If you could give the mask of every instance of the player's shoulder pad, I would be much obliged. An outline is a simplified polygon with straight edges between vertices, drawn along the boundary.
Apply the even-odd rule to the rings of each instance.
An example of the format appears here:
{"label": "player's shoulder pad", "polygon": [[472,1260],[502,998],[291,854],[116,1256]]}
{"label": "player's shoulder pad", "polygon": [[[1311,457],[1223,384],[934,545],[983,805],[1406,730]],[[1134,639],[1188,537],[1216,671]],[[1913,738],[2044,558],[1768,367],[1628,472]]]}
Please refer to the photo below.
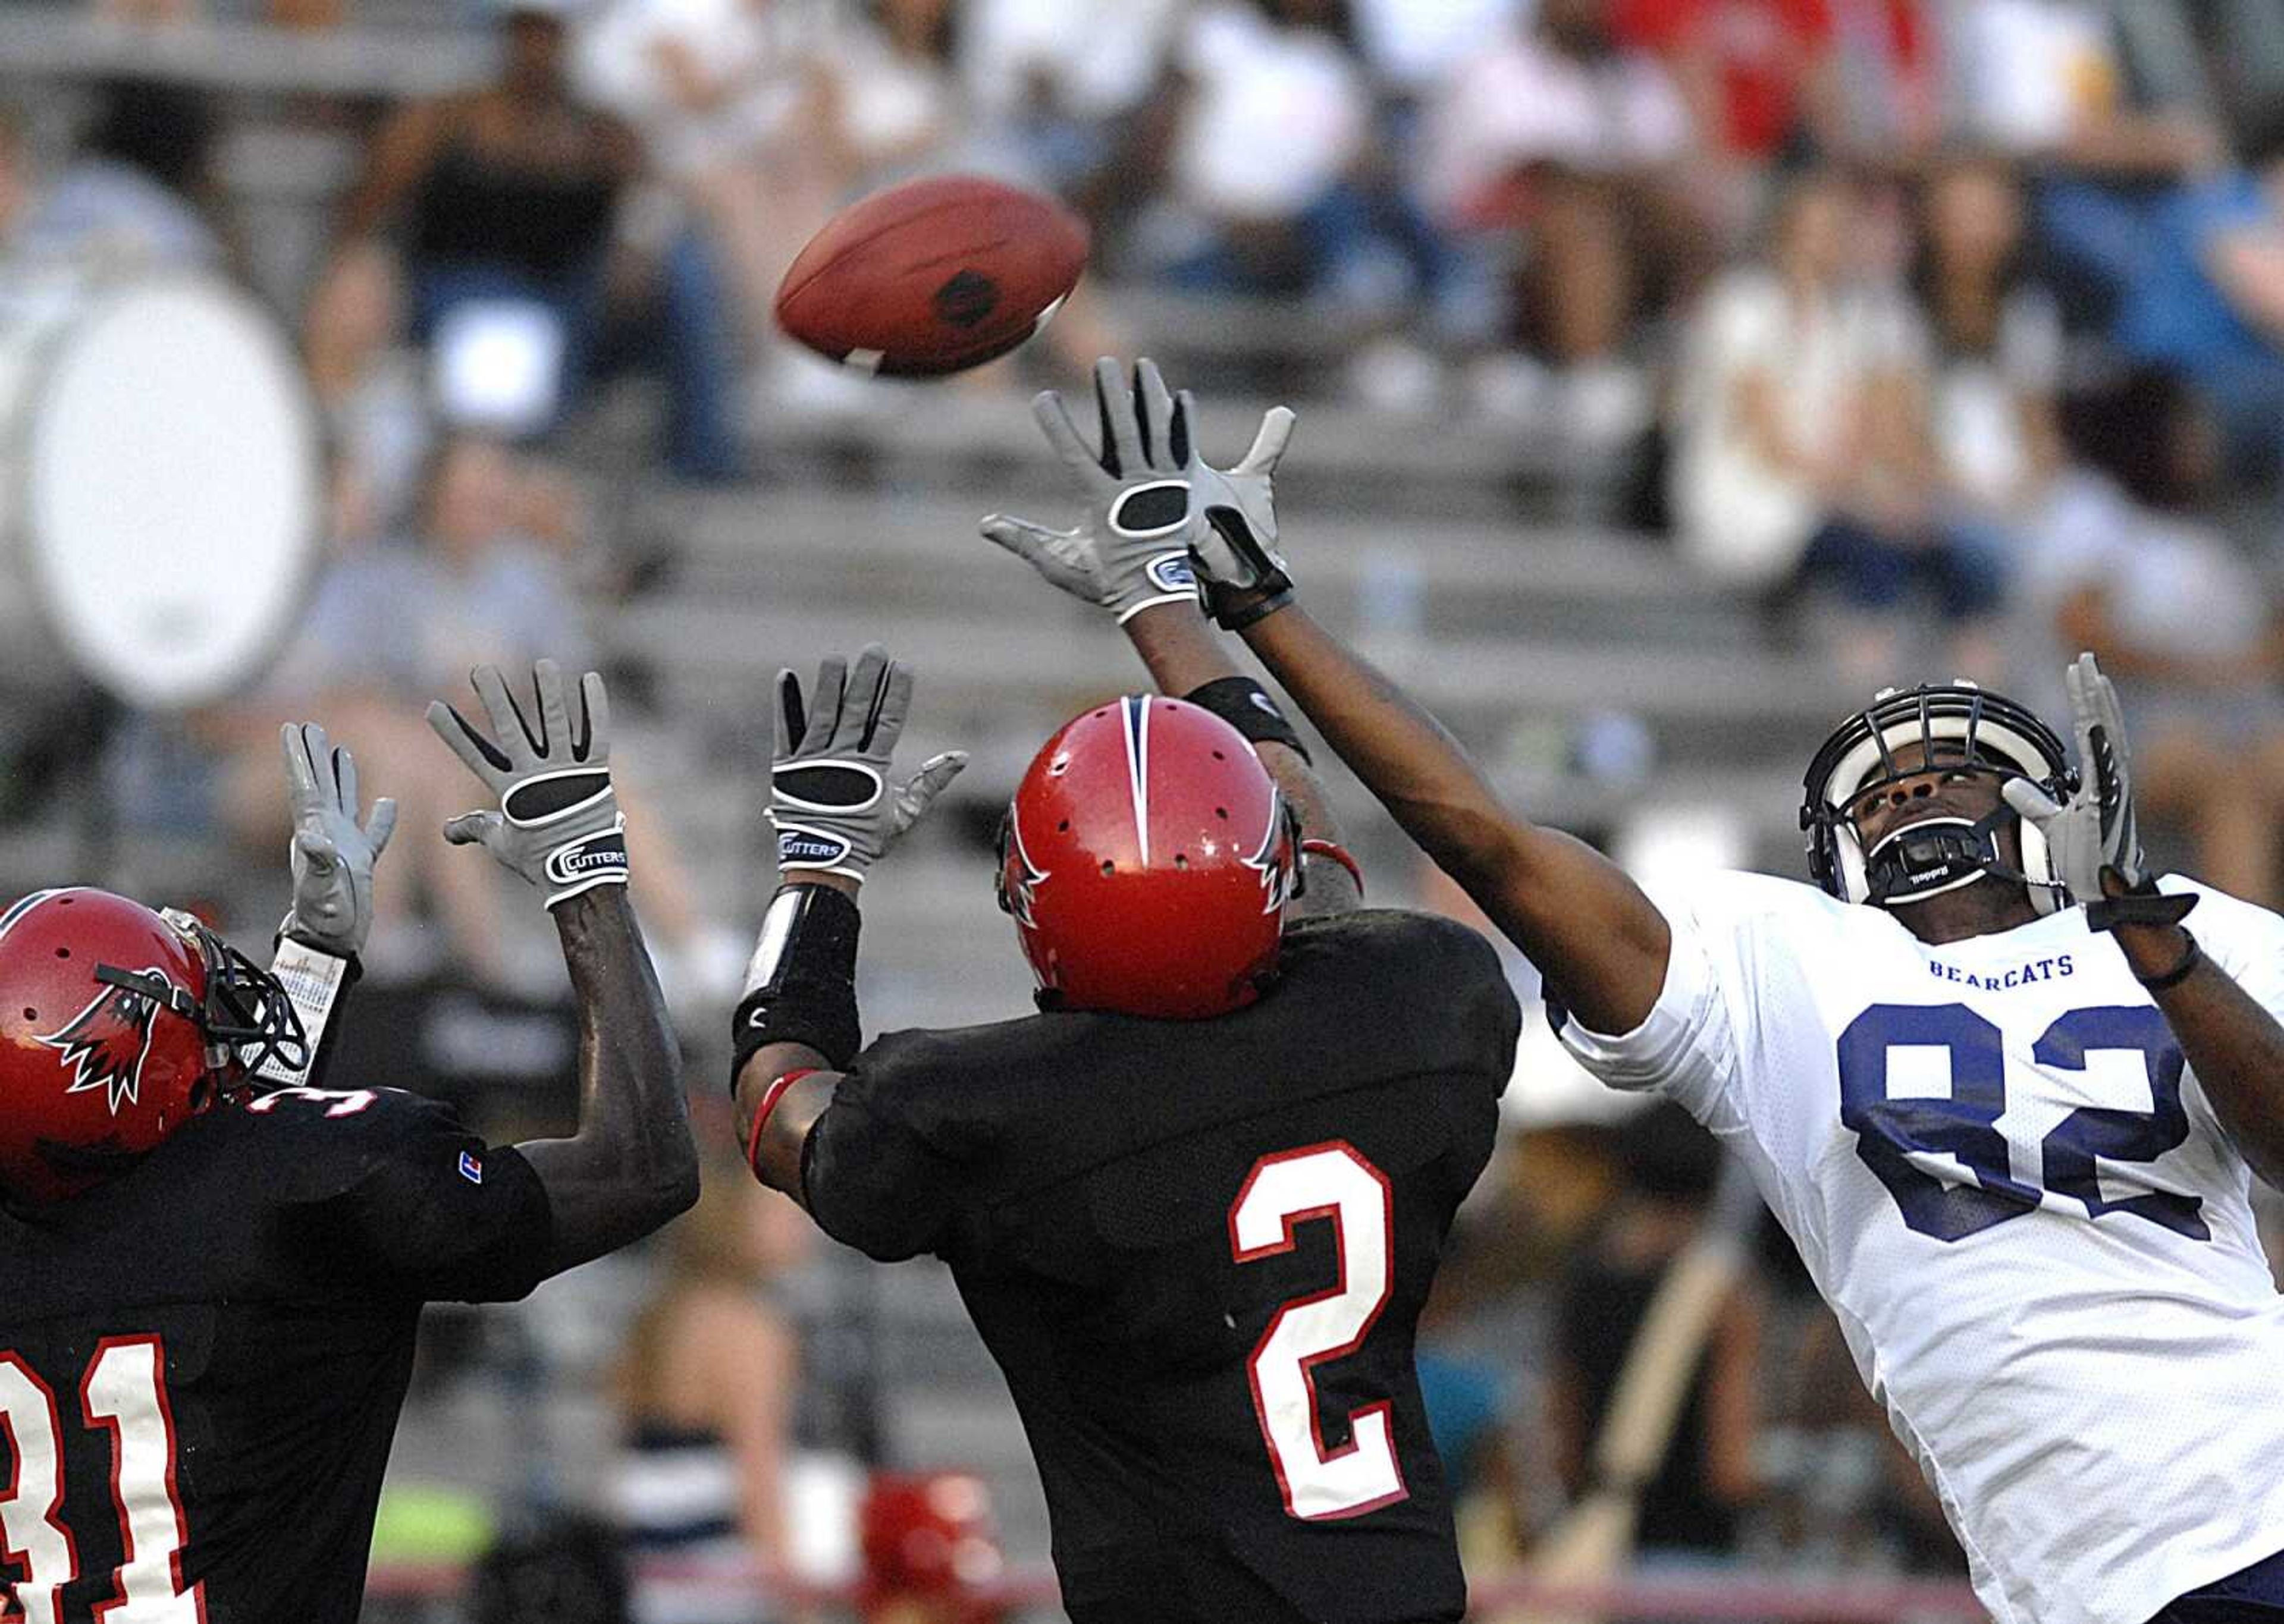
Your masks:
{"label": "player's shoulder pad", "polygon": [[2158,888],[2167,894],[2194,894],[2200,902],[2184,923],[2209,950],[2224,953],[2235,945],[2272,952],[2284,943],[2284,917],[2267,908],[2184,875],[2168,874],[2158,877]]}
{"label": "player's shoulder pad", "polygon": [[388,1162],[424,1154],[457,1157],[463,1150],[474,1156],[479,1177],[483,1147],[448,1105],[406,1089],[388,1089],[342,1090],[286,1088],[239,1097],[222,1107],[243,1117],[243,1138],[261,1162],[263,1186],[286,1203],[322,1201],[353,1188]]}
{"label": "player's shoulder pad", "polygon": [[1748,871],[1709,868],[1647,883],[1642,888],[1671,925],[1693,923],[1701,930],[1741,933],[1795,930],[1846,929],[1888,917],[1881,910],[1844,902],[1807,881]]}
{"label": "player's shoulder pad", "polygon": [[1520,1005],[1496,944],[1481,931],[1443,916],[1409,910],[1361,909],[1298,925],[1288,931],[1280,961],[1280,981],[1294,986],[1316,983],[1346,1012],[1372,1022],[1385,1041],[1404,1028],[1421,1026],[1467,1035],[1480,1063],[1504,1081],[1510,1068],[1521,1020]]}

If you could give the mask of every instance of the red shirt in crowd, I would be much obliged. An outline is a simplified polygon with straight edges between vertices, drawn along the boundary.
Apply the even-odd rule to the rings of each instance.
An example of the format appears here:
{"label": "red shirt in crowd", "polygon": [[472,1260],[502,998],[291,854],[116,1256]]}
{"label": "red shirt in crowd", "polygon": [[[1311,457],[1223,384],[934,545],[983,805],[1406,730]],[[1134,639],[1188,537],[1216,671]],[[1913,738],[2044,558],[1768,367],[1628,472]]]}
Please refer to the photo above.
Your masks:
{"label": "red shirt in crowd", "polygon": [[[1873,45],[1900,77],[1924,78],[1930,51],[1920,0],[1612,0],[1612,27],[1623,42],[1712,74],[1719,88],[1725,145],[1740,156],[1765,160],[1787,144],[1803,117],[1803,84],[1833,51],[1842,10],[1856,13],[1850,20],[1872,30]],[[1900,102],[1916,100],[1915,86],[1898,85]]]}

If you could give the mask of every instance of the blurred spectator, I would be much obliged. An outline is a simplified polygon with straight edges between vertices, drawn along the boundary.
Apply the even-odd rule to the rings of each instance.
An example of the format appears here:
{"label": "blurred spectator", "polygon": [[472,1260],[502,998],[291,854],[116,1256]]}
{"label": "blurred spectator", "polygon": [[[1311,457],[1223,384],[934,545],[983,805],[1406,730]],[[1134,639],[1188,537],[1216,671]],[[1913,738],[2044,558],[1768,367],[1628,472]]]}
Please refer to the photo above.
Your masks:
{"label": "blurred spectator", "polygon": [[2099,0],[1975,0],[1951,12],[1950,56],[1957,69],[1956,107],[1967,137],[2033,166],[2035,207],[2041,238],[2072,283],[2069,292],[2080,314],[2107,306],[2145,273],[2150,213],[2183,178],[2213,168],[2224,155],[2218,135],[2202,113],[2185,109],[2141,110],[2131,105],[2116,20]]}
{"label": "blurred spectator", "polygon": [[1041,184],[1076,202],[1096,222],[1128,217],[1141,203],[1137,185],[1155,166],[1122,160],[1153,92],[1161,84],[1182,0],[973,0],[962,12],[961,56],[969,100],[990,142],[1013,146]]}
{"label": "blurred spectator", "polygon": [[1622,348],[1645,301],[1642,270],[1672,265],[1683,243],[1708,239],[1672,182],[1691,139],[1689,113],[1662,67],[1645,51],[1619,49],[1607,27],[1608,0],[1543,0],[1532,26],[1514,27],[1461,66],[1430,108],[1427,189],[1440,218],[1457,232],[1521,228],[1530,235],[1522,286],[1526,325],[1565,377],[1558,422],[1594,444],[1623,441],[1646,426],[1649,403],[1646,381],[1622,364]]}
{"label": "blurred spectator", "polygon": [[[788,1557],[785,1468],[802,1369],[797,1331],[771,1292],[777,1277],[799,1263],[811,1229],[792,1201],[754,1183],[744,1166],[731,1159],[708,1167],[699,1206],[666,1231],[666,1273],[632,1325],[613,1381],[623,1444],[611,1498],[632,1558],[747,1558],[781,1572]],[[702,1589],[661,1578],[638,1582],[635,1616],[644,1624],[752,1624],[756,1611],[751,1596],[724,1598],[719,1583]]]}
{"label": "blurred spectator", "polygon": [[777,285],[802,243],[822,225],[847,186],[848,160],[833,128],[832,60],[840,34],[831,12],[816,0],[613,0],[582,20],[575,62],[582,91],[637,129],[653,167],[702,223],[742,307],[742,328],[749,344],[766,347],[772,338],[771,307]]}
{"label": "blurred spectator", "polygon": [[2197,397],[2180,379],[2154,370],[2133,376],[2081,420],[2090,459],[2110,478],[2079,470],[2065,476],[2034,539],[2023,572],[2022,635],[2015,641],[2026,685],[2054,714],[2060,697],[2050,692],[2067,657],[2092,649],[2127,695],[2137,795],[2151,820],[2178,823],[2195,842],[2194,869],[2217,887],[2269,907],[2284,902],[2279,840],[2284,840],[2284,645],[2273,590],[2206,514],[2220,472],[2214,425]]}
{"label": "blurred spectator", "polygon": [[[587,649],[583,618],[557,556],[518,529],[529,491],[528,472],[504,447],[465,436],[447,442],[433,455],[415,530],[387,539],[352,535],[319,581],[301,630],[271,676],[268,687],[325,722],[356,751],[368,782],[388,786],[409,828],[434,829],[465,806],[465,772],[437,744],[421,717],[428,700],[457,690],[473,664],[491,661],[513,673],[544,653],[577,670]],[[381,973],[424,969],[426,955],[413,925],[416,898],[424,894],[441,917],[454,961],[490,982],[504,978],[503,922],[492,875],[433,839],[418,839],[376,872],[376,928],[367,963]],[[259,840],[276,816],[274,740],[254,730],[232,785],[233,823],[249,840]]]}
{"label": "blurred spectator", "polygon": [[1916,289],[1934,343],[1931,402],[1934,433],[1944,488],[1975,519],[2001,526],[2018,523],[2042,500],[2061,459],[2056,405],[2062,382],[2065,338],[2058,303],[2030,274],[2021,191],[2009,166],[1994,157],[1967,155],[1942,163],[1926,183]]}
{"label": "blurred spectator", "polygon": [[1423,223],[1403,200],[1375,197],[1360,181],[1373,131],[1373,98],[1357,57],[1345,0],[1213,0],[1191,14],[1177,55],[1177,97],[1169,154],[1168,200],[1206,239],[1173,268],[1176,283],[1195,289],[1264,294],[1328,293],[1367,305],[1397,293],[1388,275],[1432,282],[1436,248]]}
{"label": "blurred spectator", "polygon": [[43,186],[35,186],[16,229],[14,246],[29,257],[78,260],[104,269],[223,271],[231,257],[213,217],[212,154],[217,133],[213,110],[202,92],[156,80],[114,80],[99,88],[96,115],[75,155]]}
{"label": "blurred spectator", "polygon": [[21,121],[12,109],[0,105],[0,253],[13,251],[15,234],[33,198],[32,160]]}
{"label": "blurred spectator", "polygon": [[[1668,1269],[1697,1234],[1720,1169],[1720,1152],[1714,1141],[1678,1107],[1662,1103],[1624,1125],[1619,1142],[1626,1187],[1560,1285],[1547,1389],[1549,1440],[1557,1470],[1574,1501],[1592,1487],[1592,1449],[1633,1343]],[[1760,1490],[1753,1457],[1759,1427],[1758,1382],[1763,1306],[1758,1283],[1748,1277],[1733,1287],[1721,1308],[1665,1456],[1639,1495],[1638,1532],[1639,1556],[1646,1563],[1723,1558],[1736,1551],[1740,1515]]]}
{"label": "blurred spectator", "polygon": [[852,30],[836,54],[834,89],[838,137],[847,146],[856,172],[868,187],[907,177],[928,156],[955,142],[968,125],[954,58],[958,20],[951,0],[869,0],[862,25]]}
{"label": "blurred spectator", "polygon": [[545,0],[508,0],[502,74],[489,87],[407,105],[382,129],[343,218],[344,247],[357,245],[402,210],[415,338],[434,347],[445,403],[506,429],[544,426],[606,359],[606,339],[639,345],[660,362],[668,392],[668,460],[677,475],[697,480],[732,476],[739,461],[728,410],[735,363],[705,240],[684,230],[667,245],[649,309],[656,342],[629,320],[606,326],[613,232],[622,195],[641,172],[637,144],[623,124],[581,107],[570,97],[565,24]]}
{"label": "blurred spectator", "polygon": [[1756,175],[1783,155],[1811,152],[1828,159],[1905,162],[1928,144],[1938,129],[1939,101],[1930,25],[1921,0],[1613,0],[1613,27],[1627,43],[1655,51],[1668,63],[1694,113],[1702,143],[1726,160],[1730,208],[1751,207]]}
{"label": "blurred spectator", "polygon": [[410,349],[401,275],[395,259],[372,243],[347,247],[313,294],[304,316],[304,355],[313,397],[323,416],[335,461],[335,535],[368,536],[406,524],[434,433],[430,404],[418,356]]}
{"label": "blurred spectator", "polygon": [[1693,319],[1678,377],[1672,498],[1685,551],[1716,577],[1761,589],[1781,633],[1801,592],[1828,584],[1849,615],[1837,650],[1851,682],[1891,676],[1899,651],[1900,614],[1915,588],[1933,592],[1954,640],[1953,668],[1973,673],[1992,663],[1989,620],[1999,603],[2000,563],[1975,535],[1942,521],[1933,510],[1923,335],[1917,317],[1894,288],[1867,284],[1861,276],[1867,234],[1850,182],[1828,169],[1795,179],[1777,207],[1769,263],[1734,271],[1711,290]]}
{"label": "blurred spectator", "polygon": [[2128,290],[2116,328],[2119,343],[2133,356],[2194,376],[2218,413],[2233,467],[2272,479],[2284,465],[2284,119],[2265,128],[2249,153],[2247,167],[2212,176],[2178,191],[2155,211],[2140,275]]}

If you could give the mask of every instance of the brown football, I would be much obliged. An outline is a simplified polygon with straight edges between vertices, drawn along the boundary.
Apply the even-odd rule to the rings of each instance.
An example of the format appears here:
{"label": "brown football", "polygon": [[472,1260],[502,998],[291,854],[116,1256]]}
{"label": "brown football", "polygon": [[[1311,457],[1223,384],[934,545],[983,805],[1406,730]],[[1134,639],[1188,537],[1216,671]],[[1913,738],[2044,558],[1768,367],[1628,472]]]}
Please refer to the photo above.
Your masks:
{"label": "brown football", "polygon": [[831,359],[880,374],[914,376],[951,373],[978,365],[1013,350],[1037,330],[1070,292],[1083,267],[1091,239],[1085,223],[1053,199],[975,176],[943,176],[912,181],[868,197],[836,215],[803,249],[783,279],[775,301],[776,320],[789,336]]}

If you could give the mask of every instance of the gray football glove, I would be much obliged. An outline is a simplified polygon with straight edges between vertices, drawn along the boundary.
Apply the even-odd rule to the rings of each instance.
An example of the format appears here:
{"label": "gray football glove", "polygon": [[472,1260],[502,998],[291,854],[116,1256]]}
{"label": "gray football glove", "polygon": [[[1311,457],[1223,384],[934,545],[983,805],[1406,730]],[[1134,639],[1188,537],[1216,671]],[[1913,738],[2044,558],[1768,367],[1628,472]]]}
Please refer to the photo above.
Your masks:
{"label": "gray football glove", "polygon": [[288,848],[293,883],[292,902],[278,933],[332,956],[348,959],[360,953],[372,925],[372,884],[375,863],[391,836],[398,811],[394,799],[376,799],[364,824],[358,824],[359,796],[357,769],[350,751],[330,744],[325,728],[313,722],[281,727],[280,740],[286,769],[288,797],[294,829]]}
{"label": "gray football glove", "polygon": [[[1192,560],[1203,607],[1223,627],[1235,630],[1280,607],[1290,599],[1294,584],[1285,560],[1278,550],[1278,527],[1274,506],[1273,475],[1297,420],[1291,410],[1279,405],[1266,413],[1251,448],[1239,463],[1227,471],[1213,470],[1193,444],[1185,468],[1193,496]],[[1185,420],[1195,421],[1193,398],[1185,390],[1179,405]]]}
{"label": "gray football glove", "polygon": [[914,681],[911,668],[874,644],[860,652],[853,675],[839,656],[824,660],[806,700],[794,672],[781,669],[778,681],[769,820],[776,832],[781,869],[820,870],[863,881],[867,871],[916,823],[966,763],[966,753],[948,752],[931,758],[899,789],[891,790],[886,774],[909,712]]}
{"label": "gray football glove", "polygon": [[1095,364],[1094,383],[1100,431],[1100,451],[1089,449],[1057,392],[1044,391],[1033,401],[1033,414],[1088,505],[1085,519],[1075,529],[1060,532],[997,513],[980,524],[983,536],[1020,557],[1060,589],[1113,613],[1120,625],[1146,607],[1192,598],[1196,591],[1189,561],[1189,492],[1184,468],[1191,457],[1186,418],[1152,361],[1137,362],[1130,386],[1116,361],[1105,356]]}
{"label": "gray football glove", "polygon": [[492,724],[489,737],[447,704],[434,701],[426,714],[432,728],[500,801],[500,810],[475,810],[448,820],[443,835],[450,843],[481,845],[499,862],[542,889],[550,909],[595,886],[628,882],[624,824],[609,774],[609,711],[602,678],[591,671],[581,678],[576,726],[559,668],[553,660],[540,660],[533,668],[536,727],[519,707],[497,667],[479,666],[470,678]]}
{"label": "gray football glove", "polygon": [[2061,806],[2027,778],[2010,778],[2001,788],[2005,800],[2020,816],[2037,826],[2046,841],[2052,870],[2085,909],[2089,927],[2105,931],[2118,924],[2171,924],[2183,917],[2195,902],[2195,896],[2159,894],[2140,843],[2131,792],[2130,761],[2122,713],[2112,684],[2089,653],[2082,653],[2065,673],[2082,777],[2081,786]]}

